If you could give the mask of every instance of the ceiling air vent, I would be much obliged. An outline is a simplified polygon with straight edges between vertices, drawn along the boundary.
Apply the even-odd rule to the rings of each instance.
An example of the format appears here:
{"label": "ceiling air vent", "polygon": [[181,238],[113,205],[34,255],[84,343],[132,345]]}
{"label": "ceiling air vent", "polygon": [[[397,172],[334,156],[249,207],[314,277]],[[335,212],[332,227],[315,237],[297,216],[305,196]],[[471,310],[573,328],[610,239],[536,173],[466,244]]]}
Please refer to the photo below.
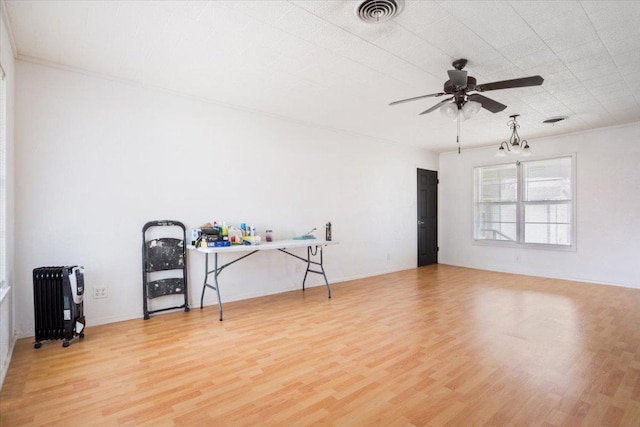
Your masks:
{"label": "ceiling air vent", "polygon": [[360,20],[367,23],[380,23],[392,19],[401,13],[404,7],[404,0],[363,0],[358,2],[355,8],[355,13]]}

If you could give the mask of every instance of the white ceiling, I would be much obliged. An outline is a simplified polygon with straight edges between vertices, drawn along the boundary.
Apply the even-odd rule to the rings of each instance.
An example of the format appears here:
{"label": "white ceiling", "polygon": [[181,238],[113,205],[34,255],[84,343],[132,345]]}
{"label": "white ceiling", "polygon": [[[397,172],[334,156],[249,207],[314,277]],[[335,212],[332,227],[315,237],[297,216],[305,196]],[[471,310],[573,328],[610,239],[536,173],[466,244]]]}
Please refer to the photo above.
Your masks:
{"label": "white ceiling", "polygon": [[[540,74],[545,80],[542,86],[484,92],[487,96],[509,107],[496,115],[482,109],[477,116],[461,124],[461,144],[466,147],[496,144],[509,137],[508,115],[520,114],[520,135],[527,139],[640,121],[640,1],[406,1],[404,11],[392,21],[370,25],[357,20],[353,12],[355,0],[259,1],[18,1],[5,1],[18,58],[62,66],[184,94],[220,104],[281,116],[310,124],[371,136],[391,143],[418,146],[437,151],[455,150],[456,123],[436,113],[417,115],[443,98],[430,98],[389,107],[391,101],[441,91],[453,59],[468,58],[467,72],[483,83]],[[553,116],[569,116],[564,124],[553,126],[541,122]]]}

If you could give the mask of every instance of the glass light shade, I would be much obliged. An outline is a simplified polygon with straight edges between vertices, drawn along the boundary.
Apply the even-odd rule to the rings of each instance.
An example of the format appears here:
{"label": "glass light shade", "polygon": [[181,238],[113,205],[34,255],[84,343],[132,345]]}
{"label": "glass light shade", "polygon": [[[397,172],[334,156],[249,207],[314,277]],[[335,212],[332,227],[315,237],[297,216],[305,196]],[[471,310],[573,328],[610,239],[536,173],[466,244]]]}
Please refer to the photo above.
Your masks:
{"label": "glass light shade", "polygon": [[521,148],[518,142],[516,141],[515,140],[511,147],[511,151],[513,154],[517,154],[521,153]]}
{"label": "glass light shade", "polygon": [[496,154],[496,157],[506,157],[506,151],[503,146],[500,146],[500,147]]}
{"label": "glass light shade", "polygon": [[529,145],[525,141],[525,144],[522,150],[522,156],[531,156],[532,152]]}
{"label": "glass light shade", "polygon": [[452,120],[456,120],[458,116],[458,108],[457,104],[453,102],[449,102],[449,103],[444,104],[440,109],[441,114],[446,117]]}
{"label": "glass light shade", "polygon": [[479,112],[482,107],[482,104],[478,102],[474,101],[467,101],[462,108],[462,111],[466,119],[470,118]]}

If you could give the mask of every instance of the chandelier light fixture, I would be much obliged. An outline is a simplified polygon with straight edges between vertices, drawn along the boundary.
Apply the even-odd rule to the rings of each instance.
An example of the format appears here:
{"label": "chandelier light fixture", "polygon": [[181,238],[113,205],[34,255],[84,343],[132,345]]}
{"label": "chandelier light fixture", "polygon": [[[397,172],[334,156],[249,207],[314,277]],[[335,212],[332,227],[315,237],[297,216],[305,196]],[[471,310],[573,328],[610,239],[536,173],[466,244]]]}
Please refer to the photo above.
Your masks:
{"label": "chandelier light fixture", "polygon": [[496,155],[498,157],[505,157],[508,152],[512,154],[521,154],[524,156],[531,156],[531,150],[527,141],[521,139],[518,133],[518,128],[520,127],[517,122],[518,113],[510,116],[511,120],[507,124],[512,131],[512,135],[508,141],[502,141]]}

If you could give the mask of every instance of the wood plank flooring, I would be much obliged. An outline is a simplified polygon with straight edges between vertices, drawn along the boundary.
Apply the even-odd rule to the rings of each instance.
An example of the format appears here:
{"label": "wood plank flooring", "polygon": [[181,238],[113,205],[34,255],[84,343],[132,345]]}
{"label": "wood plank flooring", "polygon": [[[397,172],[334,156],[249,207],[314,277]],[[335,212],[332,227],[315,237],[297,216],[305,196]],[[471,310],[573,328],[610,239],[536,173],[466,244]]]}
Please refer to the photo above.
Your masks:
{"label": "wood plank flooring", "polygon": [[333,300],[326,299],[326,289],[321,287],[225,304],[225,322],[217,321],[217,307],[157,315],[146,321],[140,319],[100,326],[87,326],[86,338],[62,349],[60,341],[46,342],[36,351],[30,338],[18,341],[0,398],[0,423],[1,427],[42,425],[113,426],[296,426],[317,425],[356,426],[640,426],[640,290],[531,277],[438,265],[332,285]]}

